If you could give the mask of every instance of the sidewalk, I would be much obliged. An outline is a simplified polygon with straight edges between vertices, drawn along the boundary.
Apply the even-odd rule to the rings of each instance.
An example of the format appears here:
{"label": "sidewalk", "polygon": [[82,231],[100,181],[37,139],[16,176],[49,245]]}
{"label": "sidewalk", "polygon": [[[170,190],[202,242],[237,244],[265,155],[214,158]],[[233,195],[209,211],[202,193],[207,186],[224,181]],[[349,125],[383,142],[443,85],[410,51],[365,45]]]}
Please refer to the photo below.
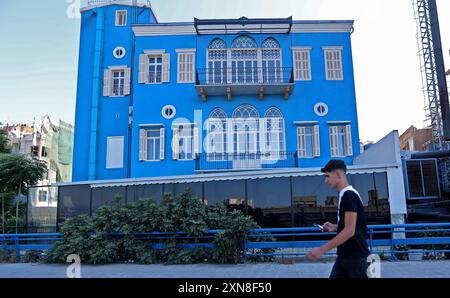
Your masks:
{"label": "sidewalk", "polygon": [[[301,263],[293,264],[262,263],[258,264],[220,265],[201,264],[195,265],[136,265],[124,264],[95,266],[81,265],[81,276],[85,278],[97,277],[102,278],[110,277],[125,278],[162,278],[276,278],[327,278],[331,270],[333,263]],[[450,261],[423,261],[421,262],[383,262],[381,266],[381,275],[385,278],[450,278]],[[66,278],[66,266],[62,265],[27,264],[0,264],[0,278]]]}

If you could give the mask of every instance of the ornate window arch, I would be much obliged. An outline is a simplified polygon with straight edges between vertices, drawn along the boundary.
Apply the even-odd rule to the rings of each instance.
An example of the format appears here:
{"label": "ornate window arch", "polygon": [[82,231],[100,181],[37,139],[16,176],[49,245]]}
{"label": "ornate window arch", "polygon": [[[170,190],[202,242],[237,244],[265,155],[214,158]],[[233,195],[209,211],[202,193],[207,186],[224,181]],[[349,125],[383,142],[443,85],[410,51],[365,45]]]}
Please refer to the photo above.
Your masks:
{"label": "ornate window arch", "polygon": [[226,43],[220,38],[214,38],[210,43],[208,47],[208,49],[226,49]]}
{"label": "ornate window arch", "polygon": [[210,113],[209,118],[210,119],[225,119],[227,118],[227,114],[225,112],[222,108],[216,108]]}
{"label": "ornate window arch", "polygon": [[279,42],[275,39],[271,37],[270,37],[266,39],[265,39],[262,44],[262,48],[269,49],[267,48],[278,49],[280,48],[280,46]]}
{"label": "ornate window arch", "polygon": [[240,36],[235,38],[232,43],[232,48],[239,48],[241,49],[250,48],[254,49],[257,48],[257,44],[255,40],[251,37],[247,35],[242,35]]}
{"label": "ornate window arch", "polygon": [[265,118],[284,118],[282,112],[276,107],[270,107],[265,113]]}
{"label": "ornate window arch", "polygon": [[259,118],[259,114],[257,110],[254,106],[248,104],[244,104],[239,106],[234,110],[233,114],[233,118]]}

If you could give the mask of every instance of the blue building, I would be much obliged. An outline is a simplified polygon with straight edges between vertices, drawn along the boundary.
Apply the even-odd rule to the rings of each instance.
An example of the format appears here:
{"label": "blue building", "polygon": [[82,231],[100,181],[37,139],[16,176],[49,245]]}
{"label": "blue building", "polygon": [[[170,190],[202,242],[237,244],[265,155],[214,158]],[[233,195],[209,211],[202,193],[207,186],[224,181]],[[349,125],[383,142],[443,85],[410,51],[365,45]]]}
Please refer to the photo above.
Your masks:
{"label": "blue building", "polygon": [[101,1],[82,9],[73,175],[73,181],[85,181],[168,176],[242,170],[319,167],[331,158],[341,158],[351,165],[355,156],[359,155],[359,139],[351,42],[353,21],[296,21],[291,18],[275,19],[196,19],[188,23],[159,23],[151,6],[117,1]]}
{"label": "blue building", "polygon": [[188,188],[206,204],[222,202],[253,216],[261,227],[298,226],[326,220],[335,221],[337,206],[337,193],[326,186],[320,168],[331,158],[343,159],[348,164],[350,182],[361,194],[370,223],[403,223],[406,211],[398,133],[394,131],[360,155],[360,149],[351,40],[353,21],[296,21],[291,18],[261,19],[198,19],[185,23],[159,23],[150,4],[137,4],[133,1],[94,1],[81,10],[81,29],[73,170],[73,182],[56,184],[58,197],[57,223],[62,223],[66,218],[80,214],[92,214],[99,207],[120,196],[126,204],[141,199],[152,198],[159,202],[168,192],[176,196]]}

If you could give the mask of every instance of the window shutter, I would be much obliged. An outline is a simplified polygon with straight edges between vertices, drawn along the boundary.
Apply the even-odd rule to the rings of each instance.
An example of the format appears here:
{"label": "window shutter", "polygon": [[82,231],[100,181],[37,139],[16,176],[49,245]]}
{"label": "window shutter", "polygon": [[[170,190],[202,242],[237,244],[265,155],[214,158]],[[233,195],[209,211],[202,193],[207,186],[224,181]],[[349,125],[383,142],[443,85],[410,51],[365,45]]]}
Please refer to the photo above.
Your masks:
{"label": "window shutter", "polygon": [[311,70],[310,55],[310,51],[306,51],[304,52],[305,60],[305,79],[307,80],[311,80]]}
{"label": "window shutter", "polygon": [[266,144],[267,124],[267,118],[261,118],[259,121],[259,136],[260,146],[260,150],[263,155],[263,159],[265,154],[267,150]]}
{"label": "window shutter", "polygon": [[139,154],[139,159],[140,161],[144,161],[147,160],[147,131],[144,129],[140,129]]}
{"label": "window shutter", "polygon": [[179,158],[179,142],[178,127],[172,129],[173,136],[172,141],[172,157],[174,160],[178,160]]}
{"label": "window shutter", "polygon": [[162,63],[162,82],[170,82],[170,54],[163,54],[162,57],[163,62]]}
{"label": "window shutter", "polygon": [[165,154],[164,150],[165,134],[165,130],[164,128],[160,128],[160,160],[164,160]]}
{"label": "window shutter", "polygon": [[350,125],[346,125],[346,133],[345,137],[346,141],[346,155],[348,156],[352,156],[353,154],[352,144],[351,127]]}
{"label": "window shutter", "polygon": [[299,157],[304,157],[306,152],[304,136],[305,136],[305,131],[304,127],[298,127],[297,130],[298,148],[298,153]]}
{"label": "window shutter", "polygon": [[148,68],[148,55],[146,54],[143,54],[139,55],[139,63],[138,78],[138,82],[141,83],[148,83],[148,77],[149,73]]}
{"label": "window shutter", "polygon": [[130,93],[130,87],[131,69],[127,67],[127,68],[124,69],[124,95],[129,95]]}
{"label": "window shutter", "polygon": [[315,158],[320,156],[320,140],[319,127],[320,126],[317,125],[313,126],[313,150]]}
{"label": "window shutter", "polygon": [[233,129],[233,119],[231,118],[227,118],[226,123],[227,127],[226,129],[227,147],[225,150],[227,150],[226,154],[233,154],[234,152],[234,133],[235,133]]}
{"label": "window shutter", "polygon": [[338,152],[337,153],[338,149],[337,146],[338,146],[336,138],[337,138],[337,127],[332,126],[329,128],[330,134],[330,145],[331,157],[336,157]]}
{"label": "window shutter", "polygon": [[110,69],[105,69],[104,71],[103,88],[103,96],[110,96],[111,84],[111,79],[112,73]]}
{"label": "window shutter", "polygon": [[299,61],[298,57],[299,51],[297,50],[293,50],[292,52],[293,60],[293,64],[294,80],[299,80],[299,76],[300,78],[298,71],[299,73]]}
{"label": "window shutter", "polygon": [[196,156],[195,155],[199,153],[199,129],[196,127],[194,127],[193,130],[193,157],[195,160]]}

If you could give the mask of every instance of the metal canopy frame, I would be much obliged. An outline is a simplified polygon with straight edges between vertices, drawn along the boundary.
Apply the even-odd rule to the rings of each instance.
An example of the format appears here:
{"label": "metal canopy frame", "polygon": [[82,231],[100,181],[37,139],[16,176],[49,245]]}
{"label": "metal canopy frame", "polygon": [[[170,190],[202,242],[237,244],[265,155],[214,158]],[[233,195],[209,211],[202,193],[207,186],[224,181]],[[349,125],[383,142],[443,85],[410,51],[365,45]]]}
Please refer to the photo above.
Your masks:
{"label": "metal canopy frame", "polygon": [[202,19],[194,18],[194,26],[197,34],[216,34],[219,32],[223,32],[226,34],[235,34],[244,31],[254,33],[273,33],[288,34],[291,32],[293,24],[292,16],[287,18],[276,18],[266,19],[258,18],[252,19],[244,17],[237,19]]}

